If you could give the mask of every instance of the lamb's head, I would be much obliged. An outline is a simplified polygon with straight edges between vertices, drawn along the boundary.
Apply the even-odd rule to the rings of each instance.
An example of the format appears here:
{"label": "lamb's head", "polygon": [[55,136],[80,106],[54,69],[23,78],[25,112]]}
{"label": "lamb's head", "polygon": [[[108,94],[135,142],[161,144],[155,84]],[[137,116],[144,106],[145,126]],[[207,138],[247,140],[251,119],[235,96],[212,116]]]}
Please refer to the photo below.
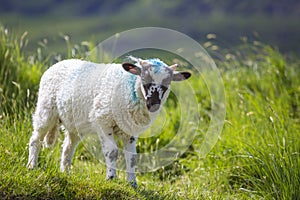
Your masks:
{"label": "lamb's head", "polygon": [[136,64],[128,63],[123,63],[122,66],[126,71],[135,75],[140,76],[141,80],[141,90],[146,102],[147,107],[150,112],[155,112],[159,110],[163,102],[165,101],[169,94],[171,81],[182,81],[187,79],[192,75],[188,72],[182,72],[176,71],[177,64],[169,66],[160,60],[158,59],[153,59],[143,60],[138,58],[130,57]]}

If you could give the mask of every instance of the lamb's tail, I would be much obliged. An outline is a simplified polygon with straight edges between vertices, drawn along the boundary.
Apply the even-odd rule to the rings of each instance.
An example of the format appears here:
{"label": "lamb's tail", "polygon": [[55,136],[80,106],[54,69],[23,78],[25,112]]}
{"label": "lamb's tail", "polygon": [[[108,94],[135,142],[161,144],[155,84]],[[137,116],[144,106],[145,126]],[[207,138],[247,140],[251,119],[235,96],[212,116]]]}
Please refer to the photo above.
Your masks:
{"label": "lamb's tail", "polygon": [[49,130],[44,138],[44,143],[45,147],[49,148],[53,146],[55,143],[57,139],[59,132],[59,125],[58,123],[56,124]]}

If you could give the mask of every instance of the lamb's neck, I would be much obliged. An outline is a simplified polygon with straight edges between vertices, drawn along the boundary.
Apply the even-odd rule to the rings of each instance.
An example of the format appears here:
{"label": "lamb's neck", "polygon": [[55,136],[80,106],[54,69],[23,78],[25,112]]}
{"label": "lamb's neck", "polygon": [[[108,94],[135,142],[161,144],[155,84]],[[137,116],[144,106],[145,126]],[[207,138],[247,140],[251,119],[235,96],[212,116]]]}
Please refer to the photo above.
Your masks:
{"label": "lamb's neck", "polygon": [[145,109],[146,107],[146,101],[142,92],[142,88],[140,87],[142,87],[141,78],[139,77],[137,77],[135,83],[135,91],[134,91],[137,98],[139,99],[140,103],[140,104],[145,105]]}

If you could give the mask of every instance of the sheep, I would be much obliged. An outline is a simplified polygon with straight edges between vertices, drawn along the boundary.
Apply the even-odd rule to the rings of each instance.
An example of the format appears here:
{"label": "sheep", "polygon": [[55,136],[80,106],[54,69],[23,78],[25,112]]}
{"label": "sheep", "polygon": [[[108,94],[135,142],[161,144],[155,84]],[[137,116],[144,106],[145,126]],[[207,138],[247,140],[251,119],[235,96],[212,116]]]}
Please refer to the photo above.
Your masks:
{"label": "sheep", "polygon": [[98,134],[101,142],[102,150],[105,159],[106,167],[106,179],[112,179],[116,177],[116,162],[118,154],[118,148],[114,139],[115,134],[124,142],[124,154],[126,162],[127,180],[131,183],[133,187],[137,188],[135,173],[137,156],[136,147],[136,143],[138,136],[150,126],[161,109],[169,94],[171,81],[182,81],[188,79],[192,74],[188,72],[182,72],[176,71],[177,64],[169,66],[159,59],[155,58],[146,60],[130,56],[129,58],[135,63],[111,64],[98,64],[86,61],[74,59],[66,60],[58,62],[48,69],[43,75],[40,82],[37,105],[33,117],[33,131],[29,143],[29,154],[27,168],[32,169],[37,165],[40,148],[43,140],[46,147],[54,146],[59,131],[59,126],[64,126],[65,138],[63,144],[60,166],[62,172],[70,170],[73,155],[78,144],[83,136],[90,134]]}

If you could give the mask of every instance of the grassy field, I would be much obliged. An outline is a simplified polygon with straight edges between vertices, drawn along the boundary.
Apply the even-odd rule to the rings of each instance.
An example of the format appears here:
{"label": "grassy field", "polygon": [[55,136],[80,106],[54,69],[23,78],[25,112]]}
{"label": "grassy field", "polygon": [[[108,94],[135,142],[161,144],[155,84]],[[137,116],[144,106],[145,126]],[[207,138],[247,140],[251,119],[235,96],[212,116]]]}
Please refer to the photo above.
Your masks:
{"label": "grassy field", "polygon": [[[16,36],[1,25],[0,30],[0,169],[0,199],[14,198],[27,199],[33,198],[42,199],[80,199],[84,198],[103,199],[300,199],[300,130],[300,60],[290,56],[280,54],[276,49],[258,42],[243,43],[239,48],[230,51],[214,52],[223,58],[216,61],[224,81],[226,96],[226,119],[224,128],[218,142],[211,152],[204,158],[199,157],[195,150],[199,147],[199,141],[195,140],[187,152],[174,163],[155,172],[138,174],[139,189],[135,190],[126,183],[124,173],[120,171],[118,180],[110,181],[105,181],[105,167],[95,160],[83,146],[79,146],[75,155],[74,164],[71,175],[64,174],[59,172],[59,160],[63,135],[59,137],[58,143],[53,149],[42,149],[40,156],[39,168],[31,171],[26,168],[28,152],[28,142],[32,132],[31,115],[34,109],[40,76],[54,60],[51,56],[45,55],[41,49],[29,55],[25,55],[25,51],[27,42],[26,35]],[[209,93],[205,89],[196,93],[202,108],[200,132],[206,129],[211,111]],[[157,141],[147,140],[139,140],[138,145],[138,151],[156,148]],[[165,132],[160,140],[167,143],[174,127],[169,125],[170,132]],[[205,88],[203,81],[200,77],[191,80],[191,84]],[[70,44],[68,48],[80,48]],[[79,49],[76,55],[80,57]]]}

